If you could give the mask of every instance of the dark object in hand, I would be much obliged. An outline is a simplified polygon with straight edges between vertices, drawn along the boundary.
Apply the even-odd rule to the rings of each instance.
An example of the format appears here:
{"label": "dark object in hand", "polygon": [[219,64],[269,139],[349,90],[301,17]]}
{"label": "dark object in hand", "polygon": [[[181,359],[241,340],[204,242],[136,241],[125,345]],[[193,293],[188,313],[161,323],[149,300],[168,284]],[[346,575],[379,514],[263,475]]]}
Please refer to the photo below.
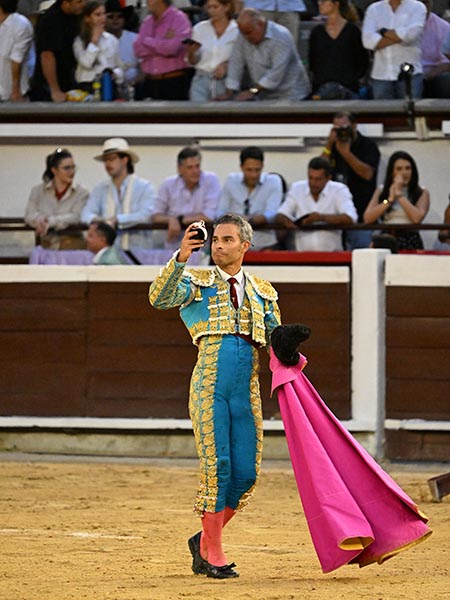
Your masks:
{"label": "dark object in hand", "polygon": [[295,225],[298,227],[302,225],[305,219],[310,216],[311,213],[307,213],[295,221]]}
{"label": "dark object in hand", "polygon": [[291,324],[287,325],[281,325],[275,328],[271,335],[271,345],[274,352],[278,359],[284,364],[288,366],[295,366],[299,361],[298,346],[310,337],[311,331],[309,327],[301,324]]}
{"label": "dark object in hand", "polygon": [[343,127],[337,127],[336,130],[336,136],[339,141],[341,141],[346,142],[350,140],[351,142],[353,139],[353,130],[351,126],[347,126]]}
{"label": "dark object in hand", "polygon": [[189,45],[191,45],[196,44],[201,45],[200,43],[190,38],[185,38],[182,40],[182,44]]}
{"label": "dark object in hand", "polygon": [[[205,242],[208,236],[207,230],[204,221],[199,221],[192,224],[193,226],[192,230],[194,231],[195,229],[195,235],[194,235],[190,238],[194,240],[199,240]],[[199,248],[194,248],[193,250],[194,252],[199,250]]]}

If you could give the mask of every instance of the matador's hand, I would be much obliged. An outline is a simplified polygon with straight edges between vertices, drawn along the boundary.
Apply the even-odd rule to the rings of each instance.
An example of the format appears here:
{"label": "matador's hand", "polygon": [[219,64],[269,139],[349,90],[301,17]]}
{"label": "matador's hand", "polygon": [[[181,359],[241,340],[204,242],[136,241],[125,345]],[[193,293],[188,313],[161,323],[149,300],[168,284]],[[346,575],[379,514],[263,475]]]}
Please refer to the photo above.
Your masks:
{"label": "matador's hand", "polygon": [[288,366],[293,366],[299,363],[299,357],[298,348],[299,344],[306,340],[310,337],[311,331],[309,327],[301,324],[290,324],[288,325],[281,325],[275,328],[271,335],[271,345],[274,352],[278,359],[284,364]]}
{"label": "matador's hand", "polygon": [[194,251],[198,250],[204,246],[204,240],[200,240],[196,238],[197,234],[197,223],[191,223],[186,229],[185,233],[181,242],[180,251],[177,260],[180,262],[186,262]]}

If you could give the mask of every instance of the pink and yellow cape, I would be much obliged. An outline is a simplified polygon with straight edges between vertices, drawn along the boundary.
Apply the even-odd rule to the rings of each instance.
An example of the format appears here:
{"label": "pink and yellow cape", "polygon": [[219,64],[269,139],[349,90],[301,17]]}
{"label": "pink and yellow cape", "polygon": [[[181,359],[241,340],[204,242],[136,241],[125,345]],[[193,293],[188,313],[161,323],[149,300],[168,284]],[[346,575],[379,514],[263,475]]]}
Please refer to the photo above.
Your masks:
{"label": "pink and yellow cape", "polygon": [[426,524],[427,518],[409,497],[388,475],[342,425],[325,404],[302,371],[308,360],[301,354],[299,364],[292,367],[282,365],[271,349],[272,392],[277,389],[280,409],[293,468],[309,529],[323,572],[327,573],[347,564],[357,564],[362,567],[375,562],[382,563],[389,558],[423,540],[432,533]]}

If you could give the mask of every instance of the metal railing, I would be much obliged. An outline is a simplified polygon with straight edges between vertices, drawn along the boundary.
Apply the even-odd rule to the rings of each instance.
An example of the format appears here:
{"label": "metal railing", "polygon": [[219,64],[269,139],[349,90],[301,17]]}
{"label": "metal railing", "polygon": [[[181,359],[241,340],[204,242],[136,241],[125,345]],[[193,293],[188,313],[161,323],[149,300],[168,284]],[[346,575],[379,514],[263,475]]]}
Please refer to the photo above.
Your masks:
{"label": "metal railing", "polygon": [[[318,223],[316,224],[302,225],[298,227],[298,231],[331,230],[382,230],[386,232],[404,230],[416,231],[427,230],[446,230],[450,229],[450,223],[431,223],[409,224],[387,224],[381,223],[365,224],[361,223],[343,224],[338,224]],[[23,232],[34,231],[34,229],[25,223],[22,217],[0,217],[0,232],[25,231]],[[168,225],[161,223],[143,223],[126,229],[128,231],[151,230],[157,230],[166,229]],[[259,225],[252,226],[254,230],[276,230],[295,231],[275,223]],[[63,230],[58,230],[58,233],[80,231],[84,231],[88,229],[87,225],[80,223],[69,227]]]}

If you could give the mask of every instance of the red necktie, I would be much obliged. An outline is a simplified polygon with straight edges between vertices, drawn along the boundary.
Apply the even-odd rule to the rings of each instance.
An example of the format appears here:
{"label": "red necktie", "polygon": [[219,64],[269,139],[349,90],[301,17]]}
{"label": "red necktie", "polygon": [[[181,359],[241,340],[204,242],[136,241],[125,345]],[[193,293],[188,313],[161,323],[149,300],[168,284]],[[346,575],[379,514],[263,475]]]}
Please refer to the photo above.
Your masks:
{"label": "red necktie", "polygon": [[237,279],[233,277],[232,277],[228,279],[228,283],[230,284],[230,294],[231,300],[233,305],[236,310],[239,308],[239,304],[237,292],[235,285],[237,283]]}

